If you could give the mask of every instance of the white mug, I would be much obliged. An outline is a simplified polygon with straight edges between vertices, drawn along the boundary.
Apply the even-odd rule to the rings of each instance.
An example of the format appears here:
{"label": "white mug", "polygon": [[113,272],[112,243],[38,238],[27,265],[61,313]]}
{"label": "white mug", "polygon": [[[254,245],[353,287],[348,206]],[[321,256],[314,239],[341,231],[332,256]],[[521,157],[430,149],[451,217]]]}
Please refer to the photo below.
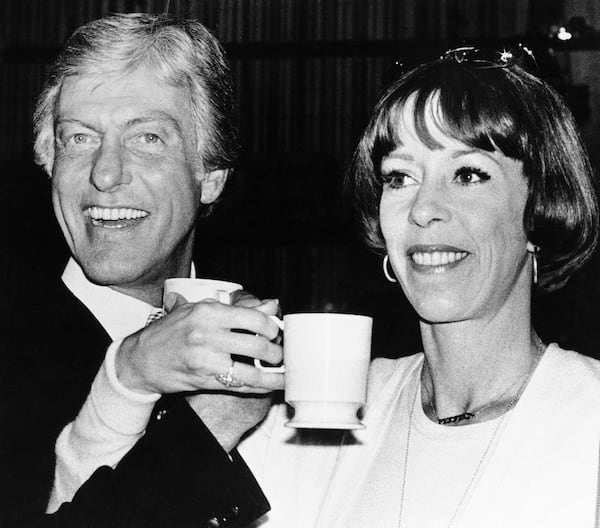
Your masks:
{"label": "white mug", "polygon": [[164,284],[163,301],[163,308],[168,294],[173,292],[177,293],[185,298],[187,302],[198,302],[209,299],[215,300],[224,304],[231,304],[231,293],[243,289],[242,285],[236,283],[225,281],[208,279],[190,278],[171,278],[166,280]]}
{"label": "white mug", "polygon": [[285,425],[297,428],[358,429],[365,427],[357,417],[358,410],[366,401],[367,381],[371,350],[372,318],[366,316],[334,313],[298,313],[285,315],[283,321],[273,318],[283,331],[284,365],[280,367],[265,367],[257,359],[254,364],[262,370],[269,372],[285,372],[285,399],[295,410],[294,417]]}

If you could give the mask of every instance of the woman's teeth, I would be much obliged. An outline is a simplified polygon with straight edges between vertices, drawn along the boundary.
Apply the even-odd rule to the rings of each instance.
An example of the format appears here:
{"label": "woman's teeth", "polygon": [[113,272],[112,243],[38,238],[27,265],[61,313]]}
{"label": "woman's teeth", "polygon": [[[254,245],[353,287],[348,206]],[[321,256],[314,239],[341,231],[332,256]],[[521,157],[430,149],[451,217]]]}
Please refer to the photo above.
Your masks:
{"label": "woman's teeth", "polygon": [[411,254],[411,258],[417,265],[424,266],[441,266],[457,262],[465,258],[469,254],[466,252],[440,252],[437,251],[433,252],[416,252]]}

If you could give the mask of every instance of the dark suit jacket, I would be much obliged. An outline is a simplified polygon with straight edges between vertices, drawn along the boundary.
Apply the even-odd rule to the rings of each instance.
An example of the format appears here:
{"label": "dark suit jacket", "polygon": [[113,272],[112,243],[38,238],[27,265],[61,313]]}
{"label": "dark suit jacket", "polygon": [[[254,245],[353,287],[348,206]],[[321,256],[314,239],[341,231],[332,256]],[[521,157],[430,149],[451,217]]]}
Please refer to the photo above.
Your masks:
{"label": "dark suit jacket", "polygon": [[63,528],[95,527],[102,528],[152,528],[175,527],[180,528],[210,526],[242,527],[269,509],[268,505],[252,476],[236,452],[232,463],[218,443],[183,399],[179,399],[122,460],[114,471],[106,467],[99,469],[81,488],[71,503],[63,505],[56,514],[10,527]]}
{"label": "dark suit jacket", "polygon": [[[57,436],[65,425],[74,419],[84,402],[110,342],[108,335],[87,309],[69,292],[60,279],[30,275],[19,292],[19,302],[12,306],[4,306],[0,332],[0,415],[0,526],[15,526],[44,512],[52,485],[55,465],[54,446]],[[171,428],[150,426],[141,446],[153,446],[144,452],[136,444],[128,466],[129,482],[143,494],[136,498],[148,504],[173,504],[163,512],[169,516],[182,515],[181,519],[170,521],[173,526],[184,526],[185,516],[193,514],[196,527],[216,515],[227,517],[226,513],[238,508],[243,519],[253,519],[268,510],[268,504],[250,473],[236,454],[233,465],[193,412],[180,411],[188,405],[171,399],[169,406],[179,410]],[[196,436],[205,437],[201,449],[185,451],[189,456],[186,465],[176,452],[181,446],[181,435],[191,423],[196,423]],[[172,462],[152,465],[146,453],[175,453]],[[91,497],[106,487],[100,482],[116,478],[101,475],[96,483],[89,483],[84,496]],[[190,482],[188,494],[175,485],[181,483],[180,471]],[[151,521],[156,524],[126,524],[122,526],[160,526],[160,516],[153,514]],[[149,487],[140,485],[146,481],[143,477],[151,469],[153,474],[146,482],[162,484]],[[190,476],[191,467],[199,470],[197,479]],[[132,492],[122,496],[129,502],[135,497]],[[119,493],[106,501],[120,501]],[[187,508],[183,497],[192,498]],[[64,510],[78,511],[72,504]],[[89,498],[81,501],[89,505]],[[242,501],[246,511],[241,511]],[[115,489],[124,491],[126,486]],[[126,507],[120,510],[124,515]]]}

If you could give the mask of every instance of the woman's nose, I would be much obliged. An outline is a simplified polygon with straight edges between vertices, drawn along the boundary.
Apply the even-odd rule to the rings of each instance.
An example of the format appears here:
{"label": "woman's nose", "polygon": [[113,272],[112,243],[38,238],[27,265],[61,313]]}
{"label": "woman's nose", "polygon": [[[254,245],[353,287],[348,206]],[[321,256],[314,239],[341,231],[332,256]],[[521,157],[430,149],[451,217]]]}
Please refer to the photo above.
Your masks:
{"label": "woman's nose", "polygon": [[112,192],[129,183],[131,179],[126,173],[124,166],[121,146],[117,144],[104,143],[97,152],[91,171],[91,183],[99,190],[103,192]]}
{"label": "woman's nose", "polygon": [[421,227],[426,227],[433,223],[441,221],[448,221],[450,217],[447,201],[448,199],[446,191],[443,186],[429,183],[424,183],[419,189],[415,196],[409,212],[409,221],[414,224]]}

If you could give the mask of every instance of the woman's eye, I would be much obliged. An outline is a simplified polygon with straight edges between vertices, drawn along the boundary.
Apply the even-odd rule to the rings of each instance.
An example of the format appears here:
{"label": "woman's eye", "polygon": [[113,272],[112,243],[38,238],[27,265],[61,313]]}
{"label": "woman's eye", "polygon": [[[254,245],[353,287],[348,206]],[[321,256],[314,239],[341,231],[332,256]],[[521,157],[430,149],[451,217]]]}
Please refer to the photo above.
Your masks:
{"label": "woman's eye", "polygon": [[484,171],[480,169],[471,167],[463,167],[456,171],[455,175],[454,180],[461,184],[465,185],[485,182],[490,179],[490,175]]}
{"label": "woman's eye", "polygon": [[382,174],[383,182],[385,186],[392,188],[401,188],[417,184],[418,183],[414,178],[407,174],[403,172],[399,171],[393,171]]}

